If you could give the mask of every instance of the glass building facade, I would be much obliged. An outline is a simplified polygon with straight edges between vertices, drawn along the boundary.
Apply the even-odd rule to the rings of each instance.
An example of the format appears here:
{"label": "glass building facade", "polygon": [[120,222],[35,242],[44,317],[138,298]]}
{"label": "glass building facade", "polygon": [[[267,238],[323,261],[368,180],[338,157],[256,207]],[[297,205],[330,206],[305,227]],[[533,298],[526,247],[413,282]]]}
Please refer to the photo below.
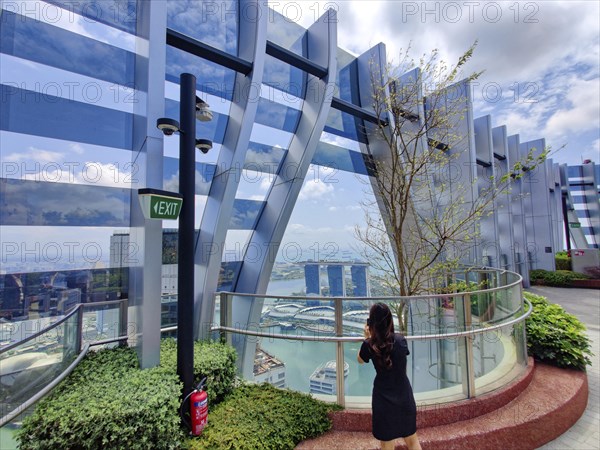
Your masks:
{"label": "glass building facade", "polygon": [[[0,21],[0,122],[1,170],[0,177],[1,313],[7,321],[61,313],[50,300],[60,289],[79,289],[82,302],[128,297],[142,365],[156,365],[161,313],[162,265],[177,259],[167,231],[177,229],[178,222],[144,220],[136,191],[145,187],[178,191],[179,136],[164,137],[155,126],[158,117],[179,118],[179,75],[188,72],[197,76],[197,95],[210,105],[214,120],[197,124],[197,138],[213,140],[212,151],[197,155],[195,210],[195,335],[205,336],[215,312],[215,292],[222,290],[263,295],[270,287],[271,274],[283,264],[344,259],[351,265],[354,226],[361,223],[360,202],[376,176],[369,162],[380,144],[372,128],[376,117],[370,101],[370,66],[385,67],[385,45],[379,44],[358,57],[338,48],[336,11],[326,10],[307,30],[256,1],[67,1],[2,2]],[[508,268],[526,275],[530,268],[553,268],[553,257],[562,230],[558,225],[544,230],[531,225],[542,217],[560,225],[559,209],[536,210],[550,200],[551,182],[535,185],[524,180],[520,184],[530,203],[517,196],[505,199],[507,214],[484,226],[486,232],[468,262]],[[511,141],[505,130],[492,136],[491,118],[475,121],[467,84],[456,84],[467,112],[455,131],[465,137],[453,148],[461,164],[472,169],[463,181],[471,181],[479,172],[492,175],[497,164],[507,164],[535,144]],[[354,295],[368,295],[367,267],[351,266]],[[328,267],[331,295],[343,295],[345,288],[343,266]],[[305,265],[306,293],[319,293],[319,265]],[[583,225],[590,245],[597,245],[597,230],[591,217]],[[257,311],[237,307],[235,320],[246,323]],[[475,140],[475,127],[487,131],[486,140]],[[572,191],[575,204],[582,204],[579,193]]]}

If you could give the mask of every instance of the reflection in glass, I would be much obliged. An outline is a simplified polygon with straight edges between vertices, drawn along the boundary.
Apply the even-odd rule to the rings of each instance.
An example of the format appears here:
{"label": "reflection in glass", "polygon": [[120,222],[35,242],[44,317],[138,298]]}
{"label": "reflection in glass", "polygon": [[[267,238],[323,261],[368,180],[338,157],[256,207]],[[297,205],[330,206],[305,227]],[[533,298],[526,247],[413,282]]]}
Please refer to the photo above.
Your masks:
{"label": "reflection in glass", "polygon": [[267,30],[267,39],[272,42],[293,52],[301,56],[307,57],[307,30],[298,24],[293,16],[297,12],[303,13],[292,5],[285,10],[291,13],[291,17],[285,16],[273,10],[269,10],[269,18]]}
{"label": "reflection in glass", "polygon": [[114,0],[110,1],[84,0],[73,1],[71,0],[44,0],[48,3],[54,4],[68,11],[85,17],[87,21],[97,21],[133,34],[136,32],[137,12],[137,0]]}
{"label": "reflection in glass", "polygon": [[301,117],[301,111],[283,105],[260,97],[256,115],[256,122],[271,127],[283,130],[294,133]]}
{"label": "reflection in glass", "polygon": [[290,94],[299,98],[304,98],[306,90],[306,73],[269,55],[266,55],[264,68],[263,83]]}
{"label": "reflection in glass", "polygon": [[128,113],[53,96],[20,89],[12,86],[0,85],[0,94],[3,100],[0,107],[0,126],[2,130],[66,140],[124,149],[132,149],[132,139],[133,115]]}
{"label": "reflection in glass", "polygon": [[134,82],[135,54],[99,41],[26,17],[18,15],[6,10],[2,10],[2,27],[0,27],[0,51],[7,54],[99,79],[126,86],[133,86]]}
{"label": "reflection in glass", "polygon": [[[128,290],[129,270],[126,263],[120,265],[114,260],[109,269],[83,269],[69,270],[61,269],[0,275],[0,316],[3,320],[26,325],[12,326],[10,334],[5,337],[15,342],[26,338],[28,334],[48,326],[57,317],[62,317],[74,306],[80,303],[90,304],[98,302],[128,298]],[[36,327],[31,327],[29,321],[35,321]]]}
{"label": "reflection in glass", "polygon": [[[196,162],[196,174],[195,179],[196,183],[196,187],[195,191],[196,195],[208,195],[213,178],[216,171],[216,166],[213,164],[208,164]],[[172,192],[179,192],[179,160],[174,158],[166,157],[163,160],[163,189]]]}
{"label": "reflection in glass", "polygon": [[91,184],[112,187],[125,187],[130,188],[132,183],[138,182],[140,175],[139,166],[131,162],[132,154],[130,150],[119,149],[37,136],[1,131],[0,140],[2,144],[0,174],[0,178],[11,178],[52,183]]}
{"label": "reflection in glass", "polygon": [[229,229],[236,230],[244,229],[249,230],[254,229],[260,213],[266,202],[242,199],[235,199],[233,207],[233,213],[229,225]]}
{"label": "reflection in glass", "polygon": [[284,148],[277,146],[267,145],[251,141],[248,148],[244,165],[245,169],[272,174],[276,174],[286,152]]}
{"label": "reflection in glass", "polygon": [[198,90],[229,100],[233,97],[235,77],[235,72],[199,57],[175,48],[171,46],[167,46],[166,63],[166,80],[170,81],[177,84],[179,83],[181,73],[191,73],[196,75],[197,79],[197,86]]}
{"label": "reflection in glass", "polygon": [[361,120],[331,107],[324,130],[325,132],[363,143],[367,143],[366,135],[363,129]]}
{"label": "reflection in glass", "polygon": [[319,165],[362,175],[375,175],[367,170],[367,165],[365,161],[369,158],[362,153],[350,150],[320,141],[317,147],[312,163]]}
{"label": "reflection in glass", "polygon": [[167,0],[167,27],[201,41],[206,44],[233,55],[237,55],[238,29],[238,2],[229,0],[216,2],[211,0],[190,1],[174,0]]}
{"label": "reflection in glass", "polygon": [[0,179],[0,190],[3,200],[0,210],[0,225],[97,226],[128,227],[130,211],[130,190],[126,189],[89,185],[74,185],[58,183],[50,183],[11,179]]}
{"label": "reflection in glass", "polygon": [[353,102],[352,91],[350,90],[355,90],[354,95],[358,94],[357,68],[356,59],[353,55],[338,47],[337,52],[337,59],[336,88],[334,96],[355,104],[360,103],[355,99]]}

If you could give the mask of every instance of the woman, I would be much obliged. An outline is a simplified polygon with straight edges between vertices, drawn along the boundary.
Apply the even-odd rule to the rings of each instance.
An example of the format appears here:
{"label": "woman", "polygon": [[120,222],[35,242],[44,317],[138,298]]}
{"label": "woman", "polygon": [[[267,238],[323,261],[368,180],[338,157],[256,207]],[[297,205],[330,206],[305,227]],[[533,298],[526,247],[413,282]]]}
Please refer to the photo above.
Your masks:
{"label": "woman", "polygon": [[374,381],[372,395],[372,431],[375,438],[381,441],[382,450],[394,450],[394,439],[402,437],[410,450],[422,450],[416,432],[416,406],[411,386],[406,373],[407,357],[410,353],[407,346],[407,341],[402,335],[394,333],[392,314],[388,306],[382,303],[377,303],[371,307],[369,317],[365,326],[365,340],[362,344],[357,357],[359,363],[367,363],[372,359],[377,373]]}

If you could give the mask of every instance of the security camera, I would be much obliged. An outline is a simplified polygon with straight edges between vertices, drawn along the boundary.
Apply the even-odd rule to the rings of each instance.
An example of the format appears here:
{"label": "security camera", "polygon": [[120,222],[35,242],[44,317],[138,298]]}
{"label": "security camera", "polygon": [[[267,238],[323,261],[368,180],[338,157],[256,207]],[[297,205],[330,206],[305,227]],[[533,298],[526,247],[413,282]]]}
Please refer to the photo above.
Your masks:
{"label": "security camera", "polygon": [[196,139],[196,143],[195,145],[197,149],[199,149],[202,153],[206,154],[212,147],[212,141],[207,139]]}
{"label": "security camera", "polygon": [[196,96],[196,118],[200,121],[204,122],[211,121],[213,117],[213,114],[209,107],[208,103]]}
{"label": "security camera", "polygon": [[167,118],[159,118],[157,121],[157,128],[162,131],[165,136],[170,136],[179,131],[179,122],[175,120]]}

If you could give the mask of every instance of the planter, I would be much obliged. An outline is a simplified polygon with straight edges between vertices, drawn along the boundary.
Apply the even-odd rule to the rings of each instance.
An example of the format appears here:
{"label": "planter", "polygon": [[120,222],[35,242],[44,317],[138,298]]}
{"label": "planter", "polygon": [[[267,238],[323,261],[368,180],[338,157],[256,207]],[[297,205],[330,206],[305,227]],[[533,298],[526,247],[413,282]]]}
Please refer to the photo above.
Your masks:
{"label": "planter", "polygon": [[570,283],[569,287],[586,288],[596,289],[600,289],[600,279],[590,279],[586,280],[574,280]]}

